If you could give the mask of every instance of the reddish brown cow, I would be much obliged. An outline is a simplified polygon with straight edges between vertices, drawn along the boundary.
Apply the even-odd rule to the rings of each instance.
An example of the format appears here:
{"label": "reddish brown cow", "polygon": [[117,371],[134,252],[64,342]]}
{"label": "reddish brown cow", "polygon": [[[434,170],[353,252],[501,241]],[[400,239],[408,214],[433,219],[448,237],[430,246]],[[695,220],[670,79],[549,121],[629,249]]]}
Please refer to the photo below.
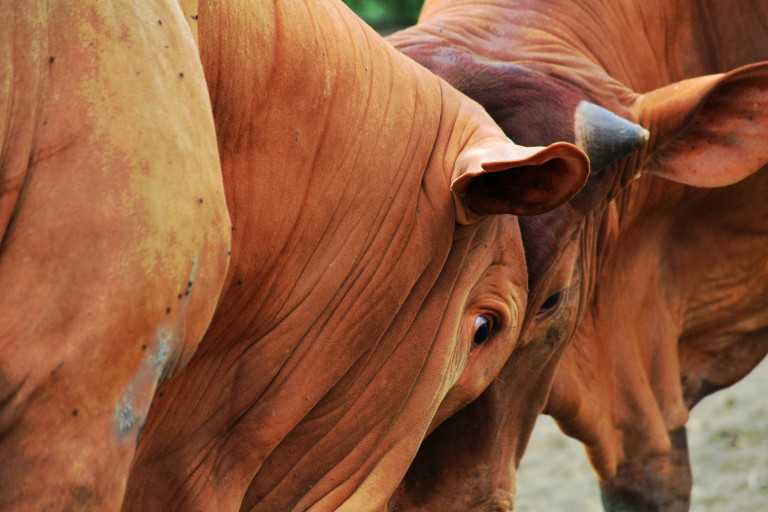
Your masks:
{"label": "reddish brown cow", "polygon": [[[589,310],[557,379],[549,409],[569,432],[586,441],[602,481],[609,510],[670,510],[687,505],[687,464],[678,464],[684,477],[665,479],[672,469],[668,460],[684,460],[672,446],[690,406],[707,393],[741,378],[766,352],[758,337],[766,295],[757,262],[766,260],[757,241],[766,216],[748,208],[763,192],[762,175],[730,188],[708,191],[695,188],[725,186],[751,175],[768,160],[765,136],[766,67],[760,64],[725,75],[700,76],[768,57],[763,23],[766,6],[754,5],[750,15],[736,20],[717,11],[722,5],[686,1],[629,3],[436,0],[426,3],[420,24],[391,38],[401,49],[481,102],[514,140],[542,145],[553,138],[579,141],[580,132],[571,128],[584,113],[581,99],[587,99],[648,127],[652,136],[641,152],[613,164],[598,151],[589,151],[599,172],[572,202],[549,214],[521,222],[530,274],[529,316],[524,324],[523,345],[530,347],[547,341],[563,348],[583,310]],[[392,509],[467,510],[502,510],[510,506],[514,470],[541,402],[521,404],[518,397],[527,390],[507,385],[506,376],[523,371],[513,356],[497,381],[476,401],[428,437],[400,490]],[[581,247],[572,286],[558,293],[559,276],[568,275],[575,243]],[[620,191],[641,170],[684,184],[679,185],[648,176]],[[599,282],[598,293],[585,303],[594,282]],[[715,368],[722,359],[729,361],[727,371]],[[684,235],[689,244],[670,249]],[[608,209],[603,206],[618,192],[620,196]],[[712,279],[712,285],[697,284],[698,279]],[[644,317],[632,311],[642,304]],[[729,249],[710,250],[712,243]],[[557,353],[548,362],[554,370]],[[547,388],[545,380],[531,385]]]}
{"label": "reddish brown cow", "polygon": [[229,0],[203,3],[188,15],[199,21],[199,45],[213,106],[227,198],[234,229],[230,270],[216,314],[198,352],[185,370],[161,388],[150,412],[128,486],[124,510],[346,510],[355,512],[383,507],[402,478],[430,426],[476,397],[495,376],[515,345],[527,303],[527,273],[516,214],[531,214],[557,207],[578,191],[588,175],[587,155],[570,143],[538,148],[522,147],[510,141],[477,104],[390,47],[337,0],[302,2]]}

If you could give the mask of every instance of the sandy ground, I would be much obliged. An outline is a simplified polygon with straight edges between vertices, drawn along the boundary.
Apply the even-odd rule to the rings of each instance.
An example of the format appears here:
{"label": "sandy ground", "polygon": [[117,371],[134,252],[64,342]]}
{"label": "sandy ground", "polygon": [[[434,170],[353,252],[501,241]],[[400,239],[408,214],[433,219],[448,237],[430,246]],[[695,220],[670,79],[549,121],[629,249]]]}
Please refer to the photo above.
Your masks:
{"label": "sandy ground", "polygon": [[[741,382],[706,399],[695,408],[688,423],[689,440],[694,476],[692,512],[753,512],[768,511],[768,359]],[[595,478],[579,443],[562,435],[551,418],[542,416],[538,422],[519,473],[518,487],[517,512],[603,512]]]}

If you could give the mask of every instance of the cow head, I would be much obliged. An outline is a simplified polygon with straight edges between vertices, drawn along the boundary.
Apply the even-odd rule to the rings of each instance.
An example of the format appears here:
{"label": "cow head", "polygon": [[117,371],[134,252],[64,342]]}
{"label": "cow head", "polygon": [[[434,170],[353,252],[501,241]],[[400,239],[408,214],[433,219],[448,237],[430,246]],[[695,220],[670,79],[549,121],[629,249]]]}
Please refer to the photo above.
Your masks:
{"label": "cow head", "polygon": [[[587,184],[573,199],[550,212],[520,219],[529,276],[528,308],[520,340],[495,381],[479,399],[440,426],[427,438],[391,506],[392,510],[500,510],[512,500],[515,467],[520,460],[537,415],[542,411],[560,354],[574,330],[592,281],[590,266],[601,234],[593,217],[634,175],[633,154],[648,139],[645,129],[593,103],[583,91],[565,79],[535,71],[523,65],[482,58],[464,48],[452,46],[441,39],[424,41],[422,33],[412,37],[407,30],[390,38],[399,49],[443,77],[463,92],[479,101],[512,139],[536,146],[552,144],[561,139],[581,146],[595,164]],[[629,109],[623,109],[622,113],[631,118]]]}

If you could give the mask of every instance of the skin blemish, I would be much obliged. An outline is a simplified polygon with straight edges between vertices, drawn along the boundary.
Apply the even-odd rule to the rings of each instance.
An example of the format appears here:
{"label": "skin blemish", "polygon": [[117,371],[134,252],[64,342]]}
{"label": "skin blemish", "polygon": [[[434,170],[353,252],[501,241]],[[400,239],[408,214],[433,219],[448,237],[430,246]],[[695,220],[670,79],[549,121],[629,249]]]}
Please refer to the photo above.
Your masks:
{"label": "skin blemish", "polygon": [[179,73],[179,78],[182,79],[184,78],[184,73],[182,72]]}
{"label": "skin blemish", "polygon": [[121,438],[126,436],[137,424],[138,420],[135,414],[130,399],[125,394],[121,399],[116,408],[114,421],[118,436]]}
{"label": "skin blemish", "polygon": [[146,351],[147,345],[145,344],[143,345],[142,345],[141,349],[142,351]]}
{"label": "skin blemish", "polygon": [[77,417],[79,414],[79,410],[76,408],[71,411],[71,415],[74,417]]}
{"label": "skin blemish", "polygon": [[547,331],[545,339],[546,343],[551,346],[556,346],[560,337],[558,329],[554,327],[550,327]]}
{"label": "skin blemish", "polygon": [[198,204],[203,204],[204,200],[203,198],[198,198],[197,201]]}
{"label": "skin blemish", "polygon": [[171,351],[171,345],[173,340],[173,336],[172,332],[166,329],[160,329],[157,334],[158,347],[156,353],[152,356],[151,363],[154,368],[162,370],[168,361]]}
{"label": "skin blemish", "polygon": [[191,20],[192,19],[196,21],[198,20],[198,14],[195,14],[191,16]]}
{"label": "skin blemish", "polygon": [[163,20],[159,19],[157,20],[157,24],[161,26],[162,25],[162,21]]}
{"label": "skin blemish", "polygon": [[49,56],[48,62],[49,64],[53,64],[55,61],[55,56]]}
{"label": "skin blemish", "polygon": [[170,314],[172,310],[170,306],[166,307],[165,311],[166,315],[169,315]]}

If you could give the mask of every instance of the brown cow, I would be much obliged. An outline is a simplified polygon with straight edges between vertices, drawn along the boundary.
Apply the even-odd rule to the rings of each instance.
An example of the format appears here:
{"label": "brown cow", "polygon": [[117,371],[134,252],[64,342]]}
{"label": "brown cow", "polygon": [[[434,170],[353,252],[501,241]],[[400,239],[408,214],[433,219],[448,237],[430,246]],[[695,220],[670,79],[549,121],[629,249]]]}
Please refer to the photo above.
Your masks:
{"label": "brown cow", "polygon": [[190,358],[208,325],[225,278],[230,231],[210,104],[199,58],[181,9],[174,1],[146,0],[57,2],[0,0],[0,231],[0,510],[119,510],[137,435],[159,379]]}
{"label": "brown cow", "polygon": [[[634,279],[643,281],[641,298],[648,299],[657,271],[646,269],[649,255],[663,262],[658,232],[644,234],[653,244],[630,243],[613,262],[614,275],[604,274],[629,209],[642,220],[684,226],[677,216],[700,226],[698,251],[719,237],[725,242],[729,223],[742,222],[747,232],[758,234],[767,219],[745,206],[714,225],[711,219],[727,202],[750,205],[748,197],[759,197],[761,176],[731,189],[710,192],[694,189],[731,184],[757,171],[768,160],[763,113],[767,85],[764,66],[745,68],[728,75],[706,76],[664,87],[673,82],[768,57],[763,24],[766,5],[758,5],[738,23],[714,9],[725,7],[683,1],[658,3],[487,1],[438,0],[426,3],[419,25],[391,37],[398,47],[482,103],[511,137],[527,144],[545,144],[551,139],[580,141],[579,120],[585,115],[584,98],[650,127],[651,141],[635,156],[613,163],[586,145],[598,172],[575,200],[551,213],[521,221],[530,277],[529,317],[524,324],[521,346],[547,342],[563,347],[587,303],[590,311],[581,328],[583,333],[597,318],[593,304],[600,304],[613,332],[639,315],[626,311],[636,297],[624,288],[626,265],[636,265]],[[505,510],[511,506],[515,470],[541,402],[520,403],[528,389],[506,378],[525,371],[515,352],[498,380],[475,402],[428,437],[392,506],[396,510]],[[587,441],[606,487],[606,502],[617,510],[626,505],[655,511],[668,493],[659,478],[645,477],[651,503],[632,505],[638,494],[631,485],[637,464],[630,463],[626,478],[617,475],[626,445],[636,446],[641,457],[670,448],[667,430],[654,428],[651,439],[640,437],[632,421],[616,424],[616,408],[633,409],[638,401],[604,400],[613,390],[612,372],[601,373],[600,344],[610,342],[604,337],[572,346],[549,406],[569,431]],[[661,357],[676,350],[677,330],[664,351],[651,350],[657,340],[634,338],[629,346],[668,371],[654,395],[636,384],[649,374],[636,372],[618,387],[623,397],[658,397],[659,411],[680,396],[676,360]],[[741,311],[728,307],[708,328],[728,331],[732,342],[763,326],[755,312],[764,307],[764,281],[745,282],[746,272],[727,292],[754,301]],[[707,374],[719,387],[743,376],[765,352],[765,344],[747,341],[719,351],[708,346],[709,359],[692,349],[682,357],[700,373],[719,356],[733,361],[733,372]],[[691,252],[677,250],[677,294],[691,300],[693,274],[679,271]],[[612,279],[612,294],[598,293],[595,301],[622,299],[619,310],[607,310],[602,302],[584,302],[597,279],[602,284]],[[649,176],[632,185],[608,210],[603,207],[640,169],[690,186],[675,185]],[[754,262],[765,258],[748,235],[740,233],[734,245],[756,252]],[[686,388],[709,392],[699,376],[682,374]],[[570,285],[557,288],[573,263],[577,244],[580,259]],[[625,355],[614,360],[617,371],[636,367]],[[695,208],[709,208],[710,217],[697,216],[691,201],[702,201]],[[712,343],[723,335],[697,328]],[[693,332],[682,341],[702,350]],[[665,321],[689,322],[688,316],[664,316]],[[528,384],[542,388],[538,396],[546,396],[546,380]],[[658,403],[652,400],[639,410],[642,415]],[[636,437],[615,435],[623,426]],[[681,422],[680,407],[668,419]],[[743,262],[734,257],[729,264],[741,269]],[[692,311],[675,311],[672,315],[693,315]],[[712,225],[717,234],[702,234]],[[553,370],[557,354],[549,360]]]}
{"label": "brown cow", "polygon": [[236,1],[203,3],[188,15],[199,21],[198,39],[213,106],[228,202],[234,230],[230,272],[212,325],[190,365],[160,390],[150,412],[128,487],[124,510],[371,510],[384,506],[405,472],[428,428],[477,396],[496,375],[515,345],[526,306],[527,276],[517,218],[507,213],[532,214],[559,206],[581,188],[588,171],[586,155],[572,144],[560,143],[544,147],[523,147],[511,142],[480,107],[388,45],[338,1]]}

